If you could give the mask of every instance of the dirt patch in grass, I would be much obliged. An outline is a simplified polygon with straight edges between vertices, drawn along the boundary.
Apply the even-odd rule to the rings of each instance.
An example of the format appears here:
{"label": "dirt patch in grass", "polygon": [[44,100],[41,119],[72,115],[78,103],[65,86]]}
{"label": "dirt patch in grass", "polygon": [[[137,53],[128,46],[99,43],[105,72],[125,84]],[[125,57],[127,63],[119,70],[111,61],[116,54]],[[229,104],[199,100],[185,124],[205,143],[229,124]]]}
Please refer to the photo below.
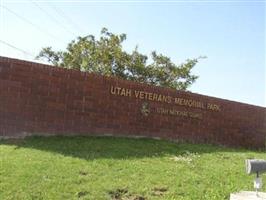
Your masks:
{"label": "dirt patch in grass", "polygon": [[85,176],[88,175],[88,172],[81,170],[79,171],[79,175]]}
{"label": "dirt patch in grass", "polygon": [[108,193],[110,196],[112,200],[146,200],[146,198],[140,195],[134,195],[129,193],[127,189],[116,189],[116,190],[108,192]]}
{"label": "dirt patch in grass", "polygon": [[[135,196],[137,197],[133,197],[132,200],[146,200],[146,198],[141,196]],[[131,199],[130,198],[130,200],[131,200]]]}
{"label": "dirt patch in grass", "polygon": [[113,200],[120,200],[128,194],[128,190],[126,189],[117,189],[113,191],[109,191],[108,193],[111,197]]}
{"label": "dirt patch in grass", "polygon": [[79,191],[77,195],[79,199],[80,198],[81,198],[87,195],[89,192],[85,191],[80,191],[80,193]]}
{"label": "dirt patch in grass", "polygon": [[155,187],[153,190],[152,194],[155,196],[160,196],[164,195],[165,191],[166,193],[168,189],[165,187]]}

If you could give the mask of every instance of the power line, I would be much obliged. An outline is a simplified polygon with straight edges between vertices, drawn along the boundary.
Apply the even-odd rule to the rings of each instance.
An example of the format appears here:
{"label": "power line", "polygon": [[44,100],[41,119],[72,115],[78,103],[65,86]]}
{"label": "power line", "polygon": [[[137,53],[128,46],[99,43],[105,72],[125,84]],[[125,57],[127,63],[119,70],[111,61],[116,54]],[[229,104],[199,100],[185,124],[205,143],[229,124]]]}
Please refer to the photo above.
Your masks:
{"label": "power line", "polygon": [[70,18],[60,9],[55,6],[54,6],[50,4],[49,4],[51,8],[53,8],[58,15],[59,15],[66,21],[74,27],[72,28],[75,28],[79,30],[81,33],[82,31],[82,29]]}
{"label": "power line", "polygon": [[34,1],[31,0],[32,3],[39,9],[44,13],[55,23],[60,26],[66,31],[70,34],[76,37],[78,36],[75,34],[71,31],[70,31],[61,23],[54,17],[48,13],[45,9],[40,6]]}
{"label": "power line", "polygon": [[[217,0],[219,1],[215,0],[40,0],[37,2],[42,3],[94,3],[107,3],[111,4],[116,3],[125,3],[123,4],[130,3],[138,3],[136,4],[143,3],[160,3],[158,4],[165,3],[175,3],[173,4],[180,3],[218,3],[216,4],[225,3],[265,3],[265,0]],[[26,0],[9,0],[8,3],[28,3],[28,1]]]}
{"label": "power line", "polygon": [[31,25],[43,33],[44,33],[55,39],[60,41],[60,42],[64,43],[61,39],[52,34],[51,34],[44,29],[37,25],[33,23],[29,20],[22,16],[21,16],[15,12],[5,6],[1,5],[0,6],[1,7],[5,9],[17,17],[23,21],[24,21]]}
{"label": "power line", "polygon": [[8,43],[9,42],[6,42],[2,40],[0,40],[0,44],[1,43],[14,49],[21,52],[34,58],[35,56],[32,54],[28,52],[13,45]]}

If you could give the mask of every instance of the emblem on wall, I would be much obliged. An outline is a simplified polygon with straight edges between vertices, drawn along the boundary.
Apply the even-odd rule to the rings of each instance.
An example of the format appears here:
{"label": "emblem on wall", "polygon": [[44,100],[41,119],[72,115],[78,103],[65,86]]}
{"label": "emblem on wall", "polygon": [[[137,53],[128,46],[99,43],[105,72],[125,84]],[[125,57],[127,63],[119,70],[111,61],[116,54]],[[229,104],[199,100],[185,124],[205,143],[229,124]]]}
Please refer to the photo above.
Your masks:
{"label": "emblem on wall", "polygon": [[149,106],[147,102],[144,102],[141,107],[141,112],[144,116],[148,116],[150,112]]}

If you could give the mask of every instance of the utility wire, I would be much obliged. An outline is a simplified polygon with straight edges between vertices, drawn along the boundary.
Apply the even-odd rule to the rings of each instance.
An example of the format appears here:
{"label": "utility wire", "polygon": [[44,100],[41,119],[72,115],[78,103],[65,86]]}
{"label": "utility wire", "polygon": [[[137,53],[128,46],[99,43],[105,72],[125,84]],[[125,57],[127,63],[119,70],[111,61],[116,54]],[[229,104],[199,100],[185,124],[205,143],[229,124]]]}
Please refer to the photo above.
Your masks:
{"label": "utility wire", "polygon": [[56,24],[60,26],[66,31],[70,34],[74,36],[75,37],[77,37],[77,35],[73,33],[74,32],[68,30],[68,28],[67,28],[54,17],[48,13],[45,9],[38,5],[35,1],[31,0],[32,3],[39,9],[44,13]]}
{"label": "utility wire", "polygon": [[1,43],[14,49],[21,52],[34,58],[35,56],[32,54],[22,49],[18,48],[15,46],[11,44],[9,44],[9,43],[2,40],[0,40],[0,44]]}
{"label": "utility wire", "polygon": [[[133,3],[137,4],[142,3],[160,3],[158,4],[165,3],[175,3],[173,4],[180,3],[218,3],[216,4],[225,3],[246,3],[250,2],[255,3],[265,3],[265,0],[40,0],[37,2],[42,3],[110,3],[108,4],[121,3],[125,4],[128,3]],[[8,3],[18,3],[16,2],[23,3],[28,3],[28,1],[26,0],[9,0]]]}
{"label": "utility wire", "polygon": [[44,29],[37,25],[33,23],[29,20],[22,16],[21,16],[15,12],[5,6],[1,5],[0,6],[1,7],[5,9],[9,12],[11,13],[23,21],[24,21],[31,25],[43,33],[44,33],[57,40],[63,43],[64,43],[60,38],[55,36],[56,35],[51,34]]}
{"label": "utility wire", "polygon": [[80,31],[81,32],[83,32],[81,28],[69,17],[60,9],[55,6],[51,4],[49,4],[51,8],[53,8],[57,14],[61,16],[65,21],[72,25],[72,27]]}

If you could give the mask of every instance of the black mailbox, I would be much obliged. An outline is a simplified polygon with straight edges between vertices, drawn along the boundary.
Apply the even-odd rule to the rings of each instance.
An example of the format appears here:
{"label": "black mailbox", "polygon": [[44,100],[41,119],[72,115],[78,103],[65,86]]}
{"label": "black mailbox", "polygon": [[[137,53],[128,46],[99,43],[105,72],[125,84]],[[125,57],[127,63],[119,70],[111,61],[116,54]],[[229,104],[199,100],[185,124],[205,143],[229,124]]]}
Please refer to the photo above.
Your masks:
{"label": "black mailbox", "polygon": [[246,170],[247,174],[257,173],[257,177],[258,175],[266,172],[266,160],[254,159],[250,159],[246,160]]}

